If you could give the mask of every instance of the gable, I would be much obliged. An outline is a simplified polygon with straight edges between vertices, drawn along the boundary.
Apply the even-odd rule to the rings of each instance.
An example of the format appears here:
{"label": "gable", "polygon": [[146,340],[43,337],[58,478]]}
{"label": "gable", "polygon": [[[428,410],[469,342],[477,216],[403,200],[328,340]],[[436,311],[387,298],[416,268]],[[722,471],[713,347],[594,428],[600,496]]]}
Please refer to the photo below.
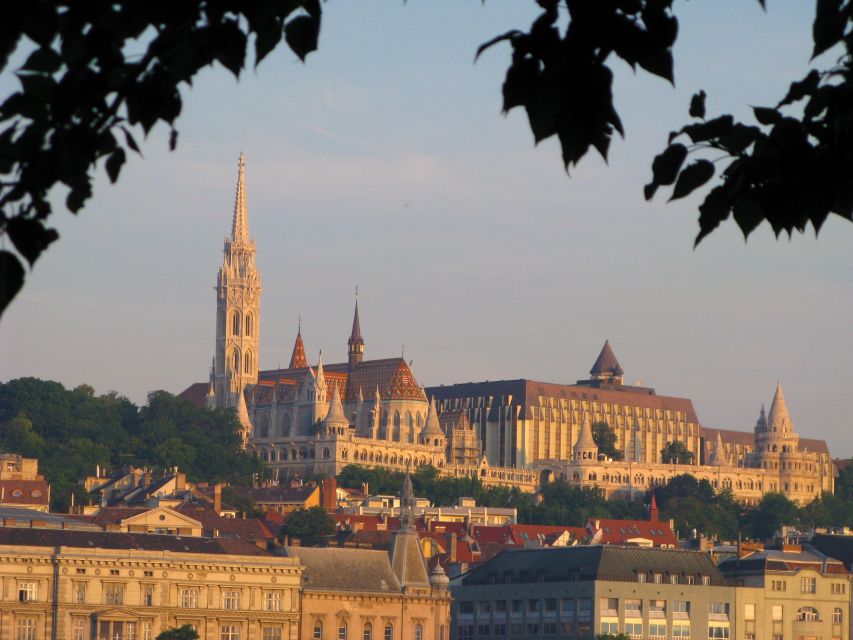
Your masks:
{"label": "gable", "polygon": [[167,507],[157,507],[121,520],[122,526],[134,526],[139,525],[160,528],[184,528],[188,527],[197,528],[202,528],[202,523],[198,521]]}

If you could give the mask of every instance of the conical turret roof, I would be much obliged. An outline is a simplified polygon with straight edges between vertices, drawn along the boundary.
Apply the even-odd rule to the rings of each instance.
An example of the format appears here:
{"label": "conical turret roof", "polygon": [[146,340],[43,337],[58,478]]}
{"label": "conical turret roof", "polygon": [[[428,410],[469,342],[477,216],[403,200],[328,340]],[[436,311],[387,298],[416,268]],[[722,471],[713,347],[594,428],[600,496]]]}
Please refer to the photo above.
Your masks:
{"label": "conical turret roof", "polygon": [[606,340],[600,353],[590,371],[591,376],[620,376],[624,373],[609,343],[609,340]]}
{"label": "conical turret roof", "polygon": [[350,344],[354,344],[358,342],[364,342],[361,334],[360,325],[358,302],[358,298],[356,297],[354,314],[352,327],[351,334],[349,341]]}
{"label": "conical turret roof", "polygon": [[332,385],[332,396],[328,413],[322,422],[323,426],[334,426],[338,427],[343,426],[349,426],[349,422],[344,413],[337,385]]}
{"label": "conical turret roof", "polygon": [[435,400],[432,396],[425,423],[420,435],[424,437],[444,437],[444,433],[441,429],[435,404]]}
{"label": "conical turret roof", "polygon": [[574,448],[575,451],[593,450],[593,449],[597,450],[597,446],[593,437],[588,416],[583,420],[579,436]]}
{"label": "conical turret roof", "polygon": [[307,359],[301,334],[301,327],[298,331],[293,350],[289,366],[289,368],[304,368],[308,366]]}
{"label": "conical turret roof", "polygon": [[783,393],[780,381],[777,386],[768,416],[768,422],[771,428],[775,426],[777,429],[782,430],[786,424],[790,426],[791,420]]}

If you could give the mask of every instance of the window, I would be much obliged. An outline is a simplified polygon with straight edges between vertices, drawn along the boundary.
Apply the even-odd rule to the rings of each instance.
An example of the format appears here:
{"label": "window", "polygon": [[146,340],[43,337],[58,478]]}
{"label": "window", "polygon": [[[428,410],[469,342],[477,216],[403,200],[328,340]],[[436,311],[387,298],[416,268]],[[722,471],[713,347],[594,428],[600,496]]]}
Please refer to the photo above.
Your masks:
{"label": "window", "polygon": [[690,638],[690,626],[688,623],[680,622],[673,622],[672,635],[674,640],[686,640]]}
{"label": "window", "polygon": [[812,577],[813,578],[800,578],[800,592],[804,594],[812,594],[816,593],[816,578]]}
{"label": "window", "polygon": [[199,604],[199,589],[195,588],[182,588],[180,591],[180,604],[181,608],[198,608]]}
{"label": "window", "polygon": [[539,623],[527,623],[527,637],[535,637],[539,635]]}
{"label": "window", "polygon": [[240,316],[239,312],[235,311],[233,315],[232,326],[232,335],[236,336],[240,336]]}
{"label": "window", "polygon": [[666,600],[649,600],[649,612],[651,617],[665,617],[666,613]]}
{"label": "window", "polygon": [[728,625],[713,625],[713,624],[708,627],[708,640],[730,640],[730,629]]}
{"label": "window", "polygon": [[280,611],[282,602],[282,593],[279,591],[268,591],[264,593],[264,611]]}
{"label": "window", "polygon": [[253,326],[252,327],[253,322],[253,318],[251,314],[247,314],[245,318],[245,336],[252,336]]}
{"label": "window", "polygon": [[153,571],[149,570],[145,570],[142,574],[146,577],[153,577]]}
{"label": "window", "polygon": [[580,598],[578,601],[578,618],[582,620],[589,620],[592,616],[592,599],[588,598]]}
{"label": "window", "polygon": [[641,583],[645,583],[646,581],[647,575],[643,572],[641,572],[637,574],[637,582]]}
{"label": "window", "polygon": [[220,626],[220,640],[240,640],[240,630],[238,625],[234,624],[225,624]]}
{"label": "window", "polygon": [[365,622],[363,628],[363,640],[372,640],[372,624],[369,622]]}
{"label": "window", "polygon": [[600,631],[601,635],[607,635],[605,634],[615,635],[619,633],[618,625],[618,621],[612,620],[614,621],[602,621],[600,625]]}
{"label": "window", "polygon": [[393,627],[390,623],[385,625],[384,631],[384,635],[383,640],[393,640]]}
{"label": "window", "polygon": [[660,573],[654,573],[653,576],[653,582],[657,584],[661,584],[663,580],[663,575]]}
{"label": "window", "polygon": [[507,608],[505,600],[497,600],[494,604],[494,609],[496,613],[506,613]]}
{"label": "window", "polygon": [[557,606],[557,600],[554,598],[548,598],[544,601],[545,603],[544,608],[546,612],[556,612]]}
{"label": "window", "polygon": [[676,574],[670,574],[669,579],[670,584],[678,584],[678,575]]}
{"label": "window", "polygon": [[818,611],[813,607],[808,606],[806,607],[801,607],[797,612],[797,621],[818,621],[819,617]]}
{"label": "window", "polygon": [[557,633],[557,624],[553,622],[546,622],[543,626],[543,631],[546,638],[554,638]]}
{"label": "window", "polygon": [[691,575],[687,575],[686,577],[685,575],[685,580],[684,584],[690,585],[694,585],[695,583],[695,576]]}
{"label": "window", "polygon": [[37,622],[35,618],[24,617],[16,619],[16,640],[36,640],[36,626]]}
{"label": "window", "polygon": [[420,624],[416,624],[414,631],[415,631],[414,636],[414,640],[423,640],[423,626]]}
{"label": "window", "polygon": [[340,622],[338,628],[338,640],[347,640],[347,622]]}
{"label": "window", "polygon": [[248,374],[249,373],[251,373],[251,353],[247,351],[245,354],[244,361],[245,361],[244,368],[244,372]]}
{"label": "window", "polygon": [[785,592],[786,590],[787,582],[784,580],[772,580],[771,585],[771,590],[775,592]]}
{"label": "window", "polygon": [[833,582],[831,585],[831,593],[838,595],[845,594],[846,590],[846,586],[845,583],[837,582]]}
{"label": "window", "polygon": [[322,635],[323,634],[322,627],[322,622],[318,621],[315,621],[313,629],[313,640],[322,640]]}
{"label": "window", "polygon": [[240,597],[241,595],[239,591],[225,591],[222,595],[222,608],[224,609],[235,610],[240,608]]}
{"label": "window", "polygon": [[728,615],[730,610],[730,604],[726,602],[710,602],[709,605],[709,614]]}
{"label": "window", "polygon": [[540,600],[536,599],[528,599],[528,606],[527,611],[530,613],[534,613],[540,611]]}
{"label": "window", "polygon": [[618,598],[600,598],[600,610],[603,614],[608,611],[618,611]]}
{"label": "window", "polygon": [[474,636],[474,630],[473,625],[458,625],[458,640],[473,640]]}
{"label": "window", "polygon": [[665,639],[667,634],[666,628],[666,622],[651,622],[650,620],[649,625],[648,637],[656,639]]}
{"label": "window", "polygon": [[86,601],[86,583],[82,582],[74,583],[74,602],[77,604],[84,604]]}
{"label": "window", "polygon": [[75,572],[79,575],[85,575],[86,573],[86,569],[84,568],[76,568]]}
{"label": "window", "polygon": [[459,604],[459,611],[461,615],[472,615],[474,611],[474,607],[473,602],[467,601],[460,601]]}
{"label": "window", "polygon": [[840,608],[834,608],[832,616],[832,624],[842,624],[843,620],[843,610]]}
{"label": "window", "polygon": [[690,613],[690,601],[683,601],[675,600],[673,603],[673,613],[687,614],[688,617]]}
{"label": "window", "polygon": [[143,621],[141,627],[142,625],[142,636],[141,640],[152,640],[152,622],[148,621]]}
{"label": "window", "polygon": [[491,611],[491,601],[481,601],[479,604],[479,611],[480,615],[484,615],[488,618],[488,615]]}
{"label": "window", "polygon": [[625,621],[625,634],[634,639],[643,639],[643,625],[642,621]]}
{"label": "window", "polygon": [[711,582],[710,576],[704,576],[703,574],[702,579],[702,585],[705,586],[710,586]]}
{"label": "window", "polygon": [[262,627],[262,640],[281,640],[282,638],[281,627]]}
{"label": "window", "polygon": [[104,585],[104,596],[105,604],[114,605],[119,605],[123,604],[124,585],[119,583],[108,583]]}
{"label": "window", "polygon": [[74,618],[72,621],[72,640],[85,640],[86,632],[86,619],[80,618]]}
{"label": "window", "polygon": [[120,571],[117,569],[111,569],[110,571],[110,575],[112,576],[116,576],[120,575]]}
{"label": "window", "polygon": [[18,598],[20,602],[32,602],[38,600],[38,583],[34,582],[21,582],[18,586]]}
{"label": "window", "polygon": [[98,632],[97,634],[98,640],[136,640],[136,622],[122,621],[100,620],[98,624]]}
{"label": "window", "polygon": [[744,604],[744,620],[755,620],[755,604]]}
{"label": "window", "polygon": [[154,585],[142,585],[142,602],[143,606],[149,607],[153,606],[154,594]]}
{"label": "window", "polygon": [[239,351],[235,350],[233,353],[233,370],[235,374],[238,374],[240,369],[240,358]]}
{"label": "window", "polygon": [[576,610],[575,604],[575,600],[570,598],[563,598],[561,602],[561,614],[563,618],[574,618]]}
{"label": "window", "polygon": [[511,610],[513,614],[518,614],[523,613],[523,601],[519,599],[512,600]]}
{"label": "window", "polygon": [[642,601],[638,599],[626,599],[624,605],[624,614],[626,618],[642,618]]}

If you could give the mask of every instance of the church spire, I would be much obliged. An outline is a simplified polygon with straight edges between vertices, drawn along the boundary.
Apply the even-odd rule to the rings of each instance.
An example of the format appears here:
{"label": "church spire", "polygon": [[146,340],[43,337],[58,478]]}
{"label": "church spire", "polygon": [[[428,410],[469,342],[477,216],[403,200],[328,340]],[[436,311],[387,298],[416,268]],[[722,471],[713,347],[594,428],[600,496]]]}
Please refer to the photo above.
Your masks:
{"label": "church spire", "polygon": [[767,419],[770,430],[781,432],[787,432],[792,431],[792,421],[786,403],[781,386],[781,382],[778,382],[774,397],[769,412]]}
{"label": "church spire", "polygon": [[289,369],[300,368],[305,368],[308,366],[303,341],[301,334],[301,317],[298,324],[298,331],[289,365]]}
{"label": "church spire", "polygon": [[348,341],[348,348],[349,362],[350,366],[356,365],[362,361],[364,353],[364,341],[361,334],[358,304],[358,287],[355,288],[355,307],[351,335]]}
{"label": "church spire", "polygon": [[239,157],[238,166],[238,177],[236,190],[231,239],[234,244],[247,242],[249,238],[248,217],[245,182],[245,157],[242,152]]}

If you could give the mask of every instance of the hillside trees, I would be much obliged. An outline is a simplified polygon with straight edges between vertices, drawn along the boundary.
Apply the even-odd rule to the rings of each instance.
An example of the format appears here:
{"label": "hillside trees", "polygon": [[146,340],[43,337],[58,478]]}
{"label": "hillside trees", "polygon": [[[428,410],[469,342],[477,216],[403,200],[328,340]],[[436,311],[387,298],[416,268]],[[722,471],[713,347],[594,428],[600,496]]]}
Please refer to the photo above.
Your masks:
{"label": "hillside trees", "polygon": [[146,405],[140,408],[125,398],[113,392],[98,396],[87,384],[69,391],[59,383],[23,377],[0,385],[0,446],[3,450],[39,459],[41,471],[52,486],[53,509],[66,510],[73,491],[79,501],[86,498],[79,480],[93,473],[97,464],[102,467],[132,465],[168,469],[177,466],[192,480],[247,482],[263,469],[259,460],[241,450],[237,421],[233,411],[203,410],[164,391],[151,392]]}
{"label": "hillside trees", "polygon": [[[247,65],[247,54],[253,43],[255,67],[283,40],[301,60],[317,47],[321,20],[320,0],[189,0],[179,3],[42,0],[8,0],[0,4],[0,72],[14,59],[24,60],[16,74],[21,86],[0,105],[0,237],[8,236],[15,251],[0,249],[0,314],[24,284],[24,262],[32,266],[44,250],[59,238],[47,222],[53,211],[48,196],[59,185],[69,188],[65,207],[78,213],[92,194],[93,172],[101,165],[115,183],[130,153],[140,151],[136,138],[161,122],[170,129],[169,146],[176,147],[175,123],[182,110],[181,90],[189,86],[199,71],[217,61],[237,77]],[[680,199],[718,176],[719,182],[708,193],[700,209],[698,242],[731,215],[746,236],[766,219],[775,233],[803,231],[810,222],[817,232],[830,214],[853,220],[853,127],[848,126],[853,110],[853,1],[819,0],[813,26],[814,56],[835,55],[836,64],[795,81],[776,105],[755,107],[755,124],[736,123],[730,114],[706,118],[704,91],[695,96],[688,113],[696,122],[673,130],[666,149],[652,161],[652,178],[644,193],[649,200],[661,186],[675,185],[670,199]],[[613,63],[619,60],[673,84],[673,49],[679,25],[670,0],[536,0],[543,12],[527,31],[515,28],[479,46],[477,55],[499,42],[509,42],[513,51],[502,89],[504,111],[524,107],[535,142],[557,136],[566,168],[576,165],[592,147],[606,160],[614,133],[626,134],[613,102]],[[726,162],[721,171],[704,155]],[[560,24],[561,9],[569,25]]]}
{"label": "hillside trees", "polygon": [[617,436],[614,430],[609,426],[607,422],[599,421],[591,423],[591,430],[594,441],[598,448],[599,452],[614,460],[622,460],[625,454],[616,447],[617,440]]}

